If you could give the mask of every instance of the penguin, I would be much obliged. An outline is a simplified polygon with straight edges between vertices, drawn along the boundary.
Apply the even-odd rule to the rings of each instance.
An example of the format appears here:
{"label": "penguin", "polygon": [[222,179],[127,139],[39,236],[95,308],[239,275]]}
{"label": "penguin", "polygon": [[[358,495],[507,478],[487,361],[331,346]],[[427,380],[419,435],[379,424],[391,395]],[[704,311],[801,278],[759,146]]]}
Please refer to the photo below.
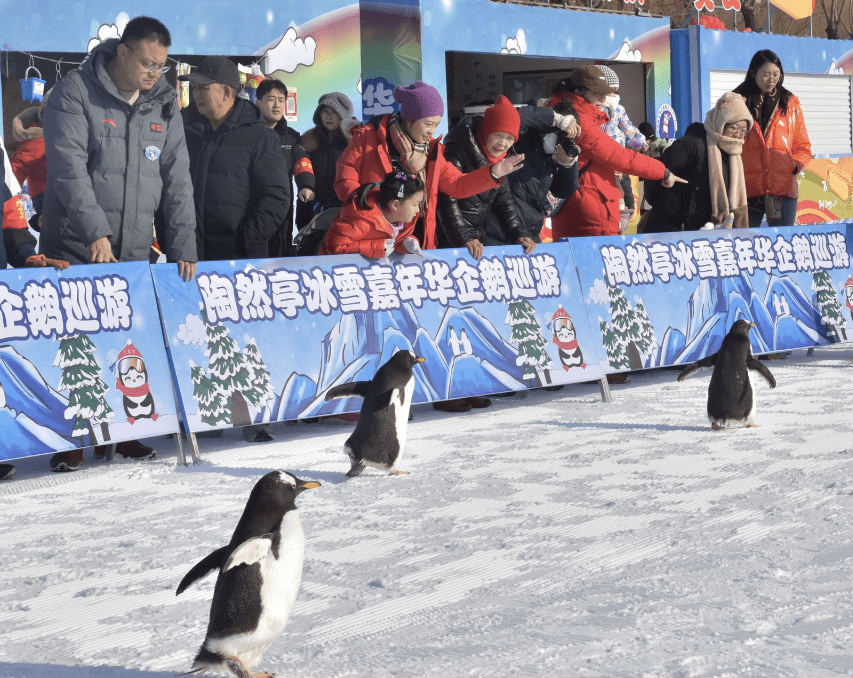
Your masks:
{"label": "penguin", "polygon": [[123,405],[128,423],[134,424],[137,419],[148,418],[155,422],[158,417],[148,381],[147,369],[139,351],[129,339],[126,345],[118,355],[113,368],[117,376],[116,387],[123,395]]}
{"label": "penguin", "polygon": [[397,468],[405,446],[409,412],[415,383],[413,369],[416,364],[426,361],[409,350],[401,350],[394,354],[376,373],[372,381],[360,381],[333,387],[325,394],[325,400],[352,396],[364,398],[358,422],[355,429],[344,445],[344,450],[351,459],[351,467],[346,476],[350,478],[357,476],[368,466],[389,471],[389,475],[401,475],[409,473]]}
{"label": "penguin", "polygon": [[713,366],[713,371],[708,391],[707,412],[713,430],[724,430],[729,423],[745,423],[748,428],[761,426],[755,422],[755,404],[752,388],[748,374],[748,370],[756,371],[766,380],[772,390],[777,382],[767,367],[752,355],[749,332],[756,324],[741,318],[733,324],[717,352],[692,364],[680,372],[677,378],[679,383],[700,369]]}
{"label": "penguin", "polygon": [[178,587],[177,594],[215,567],[220,567],[211,604],[207,633],[189,673],[228,669],[239,678],[259,678],[273,675],[268,673],[253,673],[252,669],[272,642],[282,633],[296,597],[301,578],[304,550],[304,535],[295,502],[296,496],[305,490],[320,487],[320,482],[301,480],[284,471],[274,471],[263,476],[255,485],[229,544],[213,552],[190,570]]}
{"label": "penguin", "polygon": [[584,358],[577,340],[576,330],[568,313],[560,305],[553,315],[551,321],[553,332],[552,342],[558,347],[559,358],[564,370],[568,371],[573,367],[587,368]]}

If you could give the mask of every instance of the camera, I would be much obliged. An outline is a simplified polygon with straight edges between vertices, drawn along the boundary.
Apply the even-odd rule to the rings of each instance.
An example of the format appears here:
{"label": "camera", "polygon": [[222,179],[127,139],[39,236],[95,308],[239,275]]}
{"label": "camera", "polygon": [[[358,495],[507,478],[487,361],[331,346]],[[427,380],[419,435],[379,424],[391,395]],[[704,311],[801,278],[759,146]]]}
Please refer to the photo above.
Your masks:
{"label": "camera", "polygon": [[566,155],[570,158],[577,158],[580,152],[580,149],[574,141],[574,140],[567,137],[558,142],[562,148]]}

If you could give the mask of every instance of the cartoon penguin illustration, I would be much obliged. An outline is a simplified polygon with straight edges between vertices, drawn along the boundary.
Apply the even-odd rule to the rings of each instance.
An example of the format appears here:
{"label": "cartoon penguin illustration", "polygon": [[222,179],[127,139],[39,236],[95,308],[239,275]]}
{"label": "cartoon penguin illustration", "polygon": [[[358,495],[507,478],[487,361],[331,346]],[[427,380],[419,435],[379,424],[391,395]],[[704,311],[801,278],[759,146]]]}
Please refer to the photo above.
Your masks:
{"label": "cartoon penguin illustration", "polygon": [[284,471],[274,471],[263,476],[254,487],[229,545],[214,552],[195,566],[179,585],[178,593],[215,566],[220,568],[214,591],[206,636],[194,660],[192,673],[227,669],[240,678],[256,678],[273,674],[251,672],[263,653],[282,633],[296,597],[301,578],[305,541],[295,500],[302,491],[321,486],[317,481],[303,481]]}
{"label": "cartoon penguin illustration", "polygon": [[844,295],[847,307],[851,317],[851,320],[853,320],[853,277],[851,275],[845,283]]}
{"label": "cartoon penguin illustration", "polygon": [[573,367],[578,367],[585,369],[587,365],[584,361],[582,352],[578,344],[574,326],[568,313],[560,306],[553,315],[551,321],[553,332],[552,342],[558,346],[559,357],[565,371]]}
{"label": "cartoon penguin illustration", "polygon": [[407,350],[400,350],[379,368],[372,380],[348,383],[331,388],[325,395],[326,400],[352,396],[364,398],[357,426],[345,443],[344,449],[351,460],[351,467],[347,475],[348,479],[357,476],[368,466],[389,471],[390,475],[408,474],[397,467],[405,447],[409,412],[415,384],[413,369],[417,363],[422,363],[426,360]]}
{"label": "cartoon penguin illustration", "polygon": [[755,403],[752,388],[747,370],[757,371],[773,389],[777,382],[767,367],[752,355],[749,332],[756,324],[741,318],[733,324],[717,352],[692,364],[680,372],[677,379],[680,382],[700,369],[714,366],[708,391],[707,410],[709,420],[714,431],[725,429],[729,423],[744,423],[748,427],[761,426],[755,422]]}
{"label": "cartoon penguin illustration", "polygon": [[116,387],[123,395],[123,404],[128,423],[133,424],[137,419],[149,418],[156,422],[158,417],[148,381],[148,374],[147,369],[140,353],[129,339],[126,345],[118,355],[113,369],[117,377]]}

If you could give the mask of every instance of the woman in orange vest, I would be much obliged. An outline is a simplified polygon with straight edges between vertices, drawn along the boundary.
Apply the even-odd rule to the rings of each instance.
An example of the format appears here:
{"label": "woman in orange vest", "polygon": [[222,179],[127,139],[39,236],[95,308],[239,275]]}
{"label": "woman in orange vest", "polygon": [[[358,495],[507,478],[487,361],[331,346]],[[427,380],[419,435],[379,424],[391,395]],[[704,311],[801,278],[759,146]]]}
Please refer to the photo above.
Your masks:
{"label": "woman in orange vest", "polygon": [[798,98],[783,86],[784,72],[779,57],[770,50],[759,50],[752,58],[744,81],[732,91],[743,96],[755,122],[746,139],[742,154],[749,206],[749,227],[759,227],[765,215],[769,226],[795,225],[799,190],[797,175],[811,159],[811,145],[806,129],[803,113]]}

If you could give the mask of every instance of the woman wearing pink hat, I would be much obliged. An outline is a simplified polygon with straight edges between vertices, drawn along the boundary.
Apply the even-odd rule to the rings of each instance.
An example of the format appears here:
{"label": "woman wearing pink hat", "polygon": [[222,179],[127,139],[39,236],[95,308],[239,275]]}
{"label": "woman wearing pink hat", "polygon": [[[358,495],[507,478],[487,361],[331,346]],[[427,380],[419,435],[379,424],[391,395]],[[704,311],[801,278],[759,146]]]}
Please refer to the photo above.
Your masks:
{"label": "woman wearing pink hat", "polygon": [[335,192],[342,203],[361,186],[370,183],[379,183],[388,173],[397,171],[418,175],[426,187],[425,199],[419,216],[415,218],[415,232],[425,249],[435,249],[437,244],[435,215],[439,191],[456,198],[464,198],[493,189],[502,182],[503,177],[520,168],[524,156],[505,157],[493,165],[487,165],[469,174],[464,174],[444,158],[444,148],[439,139],[432,138],[444,113],[444,105],[437,89],[420,81],[406,87],[396,87],[393,98],[401,104],[399,113],[377,116],[363,125],[352,130],[352,140],[338,162]]}

